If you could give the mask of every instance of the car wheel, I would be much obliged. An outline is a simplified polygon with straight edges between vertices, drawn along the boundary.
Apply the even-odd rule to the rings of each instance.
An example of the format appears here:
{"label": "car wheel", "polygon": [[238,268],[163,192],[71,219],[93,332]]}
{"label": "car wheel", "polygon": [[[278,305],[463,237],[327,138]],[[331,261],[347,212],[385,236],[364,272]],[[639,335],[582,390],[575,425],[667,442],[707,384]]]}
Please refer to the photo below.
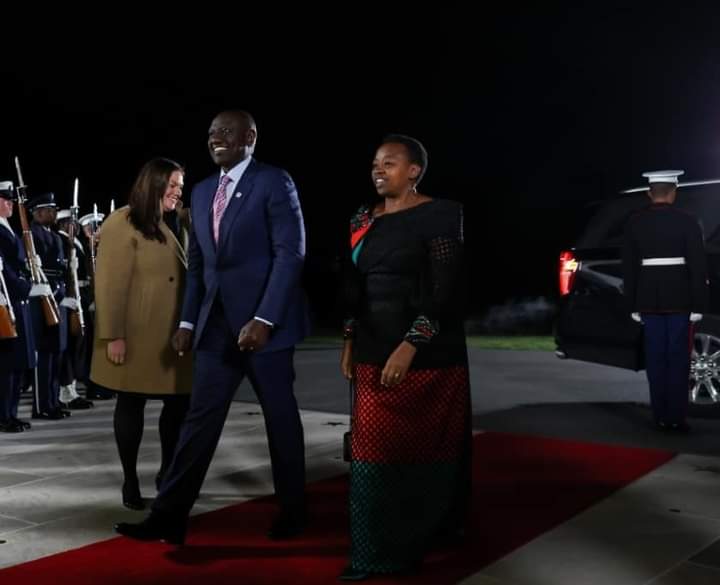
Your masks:
{"label": "car wheel", "polygon": [[720,336],[716,332],[704,331],[697,331],[694,335],[690,369],[689,392],[690,415],[700,417],[720,417]]}

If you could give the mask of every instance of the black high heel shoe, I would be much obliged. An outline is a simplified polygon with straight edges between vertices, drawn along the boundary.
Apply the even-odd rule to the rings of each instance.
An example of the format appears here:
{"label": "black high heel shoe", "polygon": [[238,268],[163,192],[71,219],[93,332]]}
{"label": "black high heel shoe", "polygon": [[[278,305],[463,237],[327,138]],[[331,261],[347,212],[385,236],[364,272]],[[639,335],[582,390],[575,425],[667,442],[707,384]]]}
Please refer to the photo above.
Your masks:
{"label": "black high heel shoe", "polygon": [[140,492],[139,485],[136,481],[132,483],[124,482],[122,488],[122,498],[124,506],[132,510],[144,510],[145,505]]}
{"label": "black high heel shoe", "polygon": [[372,575],[371,573],[357,569],[356,569],[351,565],[347,565],[343,570],[338,577],[339,580],[344,581],[360,581],[369,579]]}
{"label": "black high heel shoe", "polygon": [[143,541],[151,541],[160,540],[173,545],[183,545],[185,541],[187,529],[187,517],[180,520],[169,520],[164,517],[160,517],[156,514],[151,513],[145,520],[140,523],[135,524],[127,523],[119,523],[114,525],[115,531],[120,534],[133,539]]}

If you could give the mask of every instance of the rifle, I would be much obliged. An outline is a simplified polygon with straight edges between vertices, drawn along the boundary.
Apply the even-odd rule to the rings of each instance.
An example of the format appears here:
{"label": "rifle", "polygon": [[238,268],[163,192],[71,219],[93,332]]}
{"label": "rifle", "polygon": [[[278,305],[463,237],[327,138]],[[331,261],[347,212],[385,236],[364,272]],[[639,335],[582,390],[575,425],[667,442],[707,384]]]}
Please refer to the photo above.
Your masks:
{"label": "rifle", "polygon": [[68,295],[76,300],[77,305],[77,309],[69,312],[69,325],[70,331],[73,336],[83,336],[85,331],[85,326],[83,312],[77,273],[77,252],[74,244],[76,235],[79,206],[77,198],[78,186],[78,179],[75,178],[73,204],[70,208],[71,216],[71,221],[68,230],[68,251],[69,265],[67,281],[67,287]]}
{"label": "rifle", "polygon": [[[29,223],[25,206],[27,199],[26,190],[21,171],[18,157],[16,155],[15,163],[18,179],[18,184],[16,188],[16,192],[18,197],[18,213],[22,229],[22,235],[32,282],[34,284],[49,284],[47,279],[41,268],[38,257],[36,253],[32,234]],[[59,311],[56,299],[51,294],[39,297],[45,321],[48,326],[56,326],[60,323]]]}
{"label": "rifle", "polygon": [[93,219],[91,231],[90,242],[90,252],[92,271],[92,279],[94,283],[95,272],[96,270],[96,248],[97,244],[96,239],[96,235],[98,224],[98,217],[97,204],[93,203]]}
{"label": "rifle", "polygon": [[0,293],[4,298],[5,304],[0,303],[0,339],[17,338],[16,321],[8,289],[6,285],[3,273],[3,265],[2,258],[0,258]]}

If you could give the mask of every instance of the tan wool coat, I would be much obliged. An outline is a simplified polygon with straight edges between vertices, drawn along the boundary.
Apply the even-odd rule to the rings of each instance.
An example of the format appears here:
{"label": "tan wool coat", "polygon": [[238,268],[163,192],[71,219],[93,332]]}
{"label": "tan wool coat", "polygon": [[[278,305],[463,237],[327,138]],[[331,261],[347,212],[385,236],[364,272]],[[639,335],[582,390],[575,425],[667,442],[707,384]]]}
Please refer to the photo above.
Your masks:
{"label": "tan wool coat", "polygon": [[[183,210],[179,211],[180,238],[176,238],[172,231],[161,221],[161,228],[167,243],[147,239],[128,221],[129,207],[123,207],[112,214],[103,224],[96,262],[95,287],[95,334],[90,379],[96,383],[114,390],[150,394],[185,394],[191,391],[191,355],[187,351],[182,358],[171,348],[171,338],[178,325],[182,303],[186,272],[189,214]],[[124,364],[116,365],[108,360],[106,350],[108,342],[118,338],[126,339],[126,356]]]}

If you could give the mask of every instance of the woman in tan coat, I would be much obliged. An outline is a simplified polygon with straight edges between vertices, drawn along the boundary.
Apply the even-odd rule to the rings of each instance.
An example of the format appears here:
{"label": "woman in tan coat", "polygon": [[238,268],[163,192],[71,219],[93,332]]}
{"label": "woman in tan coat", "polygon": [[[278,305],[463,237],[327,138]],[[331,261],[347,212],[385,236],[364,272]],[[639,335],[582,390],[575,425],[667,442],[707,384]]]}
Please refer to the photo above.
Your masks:
{"label": "woman in tan coat", "polygon": [[102,242],[98,248],[95,288],[96,322],[91,381],[118,392],[114,418],[114,431],[124,474],[122,492],[123,504],[130,509],[142,509],[144,505],[140,492],[136,466],[144,424],[144,408],[147,398],[161,398],[164,402],[159,422],[162,455],[161,466],[155,482],[158,486],[173,456],[181,424],[188,407],[191,384],[191,359],[189,353],[181,356],[171,348],[171,338],[177,327],[181,308],[187,262],[186,257],[190,215],[177,207],[182,194],[184,171],[180,165],[167,159],[157,158],[146,163],[138,175],[129,197],[129,205],[114,212],[102,225]]}

